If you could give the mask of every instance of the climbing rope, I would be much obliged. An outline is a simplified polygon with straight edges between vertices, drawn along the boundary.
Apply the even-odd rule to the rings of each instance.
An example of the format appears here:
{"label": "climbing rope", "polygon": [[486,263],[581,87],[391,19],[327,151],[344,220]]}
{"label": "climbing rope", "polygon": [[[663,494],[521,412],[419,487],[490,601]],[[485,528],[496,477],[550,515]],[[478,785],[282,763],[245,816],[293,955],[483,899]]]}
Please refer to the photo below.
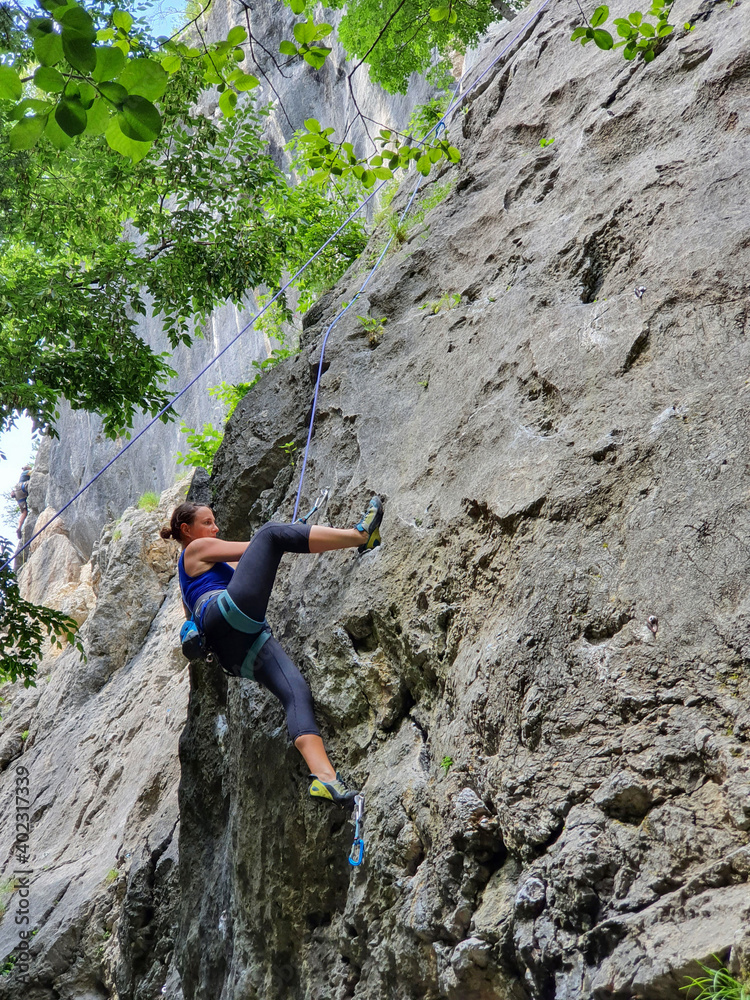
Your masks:
{"label": "climbing rope", "polygon": [[[12,561],[20,555],[162,417],[207,372],[307,269],[325,249],[375,197],[389,181],[383,180],[348,217],[342,224],[294,274],[269,301],[201,370],[185,387],[181,390],[98,472],[22,546],[0,566],[0,572],[8,567]],[[392,236],[354,299],[341,311],[330,325],[323,342],[319,364],[310,423],[293,518],[296,519],[307,462],[321,378],[325,346],[331,330],[361,294],[385,255],[392,240]],[[425,135],[424,140],[446,123],[447,119],[501,59],[518,39],[549,4],[552,0],[545,0],[542,4],[461,96],[454,100],[436,125]],[[402,222],[413,202],[422,180],[421,174],[402,216]]]}

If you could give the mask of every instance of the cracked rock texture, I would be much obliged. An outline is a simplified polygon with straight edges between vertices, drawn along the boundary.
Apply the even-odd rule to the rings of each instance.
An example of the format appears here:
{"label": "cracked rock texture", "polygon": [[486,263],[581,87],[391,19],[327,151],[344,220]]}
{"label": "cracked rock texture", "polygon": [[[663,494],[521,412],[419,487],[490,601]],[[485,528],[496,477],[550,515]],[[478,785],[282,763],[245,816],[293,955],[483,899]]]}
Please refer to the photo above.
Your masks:
{"label": "cracked rock texture", "polygon": [[[158,538],[158,528],[187,490],[187,481],[165,492],[158,511],[130,509],[100,537],[93,559],[82,565],[68,539],[66,522],[58,520],[51,535],[42,537],[18,578],[25,598],[77,613],[87,657],[84,663],[72,648],[51,649],[39,665],[36,687],[25,689],[20,683],[4,688],[0,745],[0,855],[2,859],[0,957],[19,959],[0,979],[0,997],[33,1000],[96,1000],[113,997],[143,1000],[165,995],[181,997],[173,956],[178,917],[178,736],[185,723],[189,675],[177,641],[182,609],[175,577],[176,547]],[[19,931],[31,932],[28,977],[24,983]]]}
{"label": "cracked rock texture", "polygon": [[[327,486],[332,498],[321,520],[351,525],[374,491],[385,499],[384,546],[371,553],[286,557],[268,619],[312,686],[322,729],[337,767],[366,793],[365,862],[356,872],[346,862],[354,830],[345,813],[306,797],[306,770],[287,738],[282,711],[269,693],[198,661],[186,669],[175,640],[180,614],[173,553],[155,534],[177,492],[164,494],[160,512],[130,511],[100,536],[80,518],[39,547],[23,571],[29,595],[50,593],[82,621],[87,663],[68,650],[45,658],[37,689],[8,691],[0,736],[0,845],[5,879],[18,861],[14,814],[17,767],[28,768],[32,799],[32,978],[24,985],[16,968],[0,978],[0,1000],[387,1000],[678,1000],[685,978],[716,954],[738,973],[750,965],[750,621],[748,471],[750,36],[746,3],[684,2],[676,21],[694,20],[695,32],[677,31],[650,66],[567,41],[579,12],[574,2],[556,0],[489,75],[451,129],[464,154],[452,193],[408,230],[330,338],[302,506]],[[301,463],[290,464],[288,443],[304,444],[322,335],[343,301],[351,302],[369,266],[364,259],[306,318],[302,354],[270,371],[236,410],[211,483],[223,535],[246,539],[265,519],[291,517]],[[5,883],[0,960],[16,948],[19,887]],[[520,20],[493,35],[490,56],[518,29]],[[387,317],[380,339],[356,319]],[[403,208],[412,180],[393,204]]]}
{"label": "cracked rock texture", "polygon": [[[185,998],[331,998],[679,997],[684,978],[715,953],[738,969],[748,962],[750,814],[748,413],[750,45],[746,4],[685,4],[678,19],[696,21],[695,32],[678,31],[650,67],[567,42],[578,8],[565,2],[552,5],[493,72],[452,131],[464,154],[453,194],[408,232],[330,339],[302,508],[325,486],[333,492],[326,516],[335,524],[350,524],[375,490],[385,499],[384,545],[372,554],[287,558],[269,618],[311,684],[335,764],[367,794],[366,861],[358,872],[345,864],[353,828],[341,814],[305,797],[305,770],[286,738],[281,712],[270,696],[194,664],[188,724],[181,741],[181,927],[177,956]],[[224,534],[244,538],[267,517],[290,518],[301,461],[292,470],[284,444],[304,441],[321,336],[342,302],[351,300],[365,271],[365,262],[307,316],[303,354],[270,373],[237,410],[215,469],[216,506]],[[355,316],[388,318],[377,345]]]}

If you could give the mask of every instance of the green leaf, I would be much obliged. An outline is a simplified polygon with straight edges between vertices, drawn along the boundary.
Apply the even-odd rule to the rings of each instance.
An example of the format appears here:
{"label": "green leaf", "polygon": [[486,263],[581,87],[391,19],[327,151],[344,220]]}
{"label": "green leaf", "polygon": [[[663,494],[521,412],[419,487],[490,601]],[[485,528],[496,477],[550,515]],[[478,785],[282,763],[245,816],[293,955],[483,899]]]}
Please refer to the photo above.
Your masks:
{"label": "green leaf", "polygon": [[309,132],[314,133],[320,133],[321,129],[319,122],[313,118],[309,118],[304,121],[304,126]]}
{"label": "green leaf", "polygon": [[106,131],[111,117],[109,106],[105,100],[101,98],[97,98],[91,107],[87,112],[87,124],[85,130],[86,134],[95,135],[102,135]]}
{"label": "green leaf", "polygon": [[162,68],[170,75],[176,72],[180,67],[182,61],[180,55],[172,54],[162,58],[161,63]]}
{"label": "green leaf", "polygon": [[128,157],[135,163],[139,162],[147,154],[150,149],[152,144],[149,142],[141,142],[135,141],[124,135],[119,127],[118,118],[113,118],[105,133],[105,137],[108,144],[113,150],[123,155]]}
{"label": "green leaf", "polygon": [[45,137],[57,150],[64,150],[73,142],[73,138],[67,135],[60,127],[55,118],[51,113],[48,117],[46,126],[44,132]]}
{"label": "green leaf", "polygon": [[306,22],[297,23],[294,27],[293,32],[298,43],[303,44],[312,42],[315,38],[315,26],[311,17],[309,17]]}
{"label": "green leaf", "polygon": [[374,168],[374,175],[379,179],[391,179],[393,175],[392,171],[388,168],[384,166],[381,166]]}
{"label": "green leaf", "polygon": [[642,23],[643,17],[642,12],[636,11],[628,15],[629,22],[637,27]]}
{"label": "green leaf", "polygon": [[596,44],[600,49],[607,50],[611,49],[614,44],[614,40],[611,34],[607,31],[603,29],[596,29],[594,32],[594,40]]}
{"label": "green leaf", "polygon": [[303,57],[306,62],[318,71],[323,66],[328,55],[332,50],[328,47],[321,46],[310,49],[304,53]]}
{"label": "green leaf", "polygon": [[112,15],[112,19],[115,26],[121,29],[125,32],[129,32],[133,22],[133,17],[126,11],[115,10]]}
{"label": "green leaf", "polygon": [[658,37],[665,37],[673,32],[674,26],[670,24],[663,24],[658,27],[657,32]]}
{"label": "green leaf", "polygon": [[297,55],[298,51],[297,46],[290,41],[286,40],[281,42],[279,46],[279,50],[281,54],[288,55],[292,56]]}
{"label": "green leaf", "polygon": [[609,9],[606,5],[598,6],[591,18],[591,27],[596,28],[607,20],[609,16]]}
{"label": "green leaf", "polygon": [[30,19],[27,24],[26,31],[29,36],[34,39],[41,37],[54,31],[54,22],[49,18],[34,17]]}
{"label": "green leaf", "polygon": [[98,93],[94,86],[86,81],[81,81],[79,85],[79,94],[81,103],[85,110],[89,109],[98,95]]}
{"label": "green leaf", "polygon": [[10,117],[13,120],[18,121],[25,117],[27,111],[31,110],[40,115],[45,115],[51,111],[54,106],[52,102],[41,100],[34,98],[24,98],[11,110]]}
{"label": "green leaf", "polygon": [[61,73],[52,67],[40,66],[34,74],[34,82],[37,87],[47,93],[61,93],[65,85],[65,80]]}
{"label": "green leaf", "polygon": [[586,34],[586,27],[581,26],[575,29],[571,35],[569,40],[574,41],[580,38]]}
{"label": "green leaf", "polygon": [[437,8],[431,8],[429,13],[430,15],[430,19],[434,22],[439,22],[445,20],[449,17],[450,11],[450,7],[439,7]]}
{"label": "green leaf", "polygon": [[645,62],[651,62],[655,57],[655,53],[652,47],[643,52],[643,58]]}
{"label": "green leaf", "polygon": [[431,163],[436,163],[442,158],[443,154],[442,150],[439,148],[433,148],[428,151],[427,155],[429,156]]}
{"label": "green leaf", "polygon": [[63,27],[63,37],[66,32],[73,33],[93,44],[96,40],[96,31],[91,15],[80,6],[73,6],[62,9],[58,8],[53,12],[53,16]]}
{"label": "green leaf", "polygon": [[635,41],[630,41],[623,50],[623,55],[626,60],[630,61],[634,59],[637,53],[637,47]]}
{"label": "green leaf", "polygon": [[0,65],[0,99],[17,101],[22,97],[23,87],[17,72],[12,68],[8,66]]}
{"label": "green leaf", "polygon": [[14,150],[20,150],[29,149],[35,146],[44,131],[47,119],[45,115],[44,117],[26,117],[21,119],[11,130],[8,136],[10,148]]}
{"label": "green leaf", "polygon": [[155,106],[143,97],[138,95],[129,95],[123,103],[118,120],[120,129],[126,137],[141,142],[150,142],[158,138],[162,128],[161,116]]}
{"label": "green leaf", "polygon": [[321,40],[329,35],[333,29],[332,25],[324,22],[316,25],[314,39],[315,41]]}
{"label": "green leaf", "polygon": [[237,102],[237,94],[232,90],[226,90],[220,95],[219,102],[219,107],[223,114],[228,118],[232,118],[235,113],[235,109]]}
{"label": "green leaf", "polygon": [[63,98],[59,103],[54,113],[55,119],[61,130],[70,137],[74,137],[85,131],[86,125],[86,112],[79,101],[75,99]]}
{"label": "green leaf", "polygon": [[458,19],[458,14],[454,8],[450,13],[448,19],[448,24],[455,24]]}
{"label": "green leaf", "polygon": [[38,60],[43,65],[50,66],[54,65],[63,58],[63,48],[61,35],[53,32],[34,39],[34,50]]}
{"label": "green leaf", "polygon": [[240,71],[232,75],[229,81],[235,89],[241,92],[248,91],[258,86],[259,82],[258,77]]}
{"label": "green leaf", "polygon": [[63,28],[62,41],[63,54],[73,68],[85,73],[92,73],[96,66],[96,52],[92,43],[88,38],[74,30]]}
{"label": "green leaf", "polygon": [[460,162],[461,158],[461,154],[459,149],[454,146],[449,146],[448,151],[448,157],[450,161],[455,163]]}
{"label": "green leaf", "polygon": [[[120,48],[112,46],[100,46],[95,48],[96,60],[96,65],[91,77],[98,82],[114,80],[122,70],[125,64],[125,56]],[[179,57],[171,57],[177,58],[179,63]]]}
{"label": "green leaf", "polygon": [[241,48],[235,48],[232,54],[234,61],[239,63],[245,61],[245,51]]}
{"label": "green leaf", "polygon": [[245,28],[241,26],[234,26],[227,35],[226,39],[226,43],[231,47],[238,45],[247,40],[247,32]]}
{"label": "green leaf", "polygon": [[126,89],[118,83],[112,82],[105,82],[100,85],[99,89],[105,98],[114,104],[119,108],[129,94]]}
{"label": "green leaf", "polygon": [[428,155],[421,155],[416,163],[416,168],[421,175],[426,176],[429,174],[431,167],[431,162]]}
{"label": "green leaf", "polygon": [[289,4],[294,14],[299,15],[303,13],[305,8],[306,4],[305,0],[290,0]]}
{"label": "green leaf", "polygon": [[139,96],[150,101],[158,100],[164,93],[168,82],[168,75],[161,66],[153,60],[146,58],[136,58],[128,61],[117,82],[127,89],[130,94]]}

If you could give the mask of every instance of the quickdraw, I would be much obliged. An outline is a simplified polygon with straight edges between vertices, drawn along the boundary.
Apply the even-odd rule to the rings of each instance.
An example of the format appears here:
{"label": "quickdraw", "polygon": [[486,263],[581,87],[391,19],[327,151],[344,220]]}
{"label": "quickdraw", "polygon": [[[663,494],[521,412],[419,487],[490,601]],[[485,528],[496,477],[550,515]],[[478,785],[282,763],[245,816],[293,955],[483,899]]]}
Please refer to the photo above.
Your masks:
{"label": "quickdraw", "polygon": [[310,511],[305,515],[298,518],[296,523],[307,523],[310,517],[314,514],[327,503],[329,496],[329,490],[324,488],[319,495]]}
{"label": "quickdraw", "polygon": [[348,859],[349,864],[354,867],[358,867],[363,863],[365,851],[364,843],[364,839],[362,835],[362,827],[365,809],[365,799],[364,794],[358,793],[355,797],[354,815],[355,829],[355,835],[353,844]]}

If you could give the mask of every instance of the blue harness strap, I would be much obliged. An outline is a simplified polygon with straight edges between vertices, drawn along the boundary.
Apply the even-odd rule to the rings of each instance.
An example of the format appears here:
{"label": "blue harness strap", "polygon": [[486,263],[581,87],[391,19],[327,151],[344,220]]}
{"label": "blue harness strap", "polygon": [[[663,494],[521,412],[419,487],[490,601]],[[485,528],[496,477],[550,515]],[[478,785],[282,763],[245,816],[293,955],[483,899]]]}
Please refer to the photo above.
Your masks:
{"label": "blue harness strap", "polygon": [[271,636],[270,627],[266,621],[258,622],[243,613],[237,606],[225,589],[219,595],[217,599],[217,606],[228,625],[243,634],[256,636],[241,665],[240,676],[250,679],[254,679],[254,664],[257,656],[265,643]]}

